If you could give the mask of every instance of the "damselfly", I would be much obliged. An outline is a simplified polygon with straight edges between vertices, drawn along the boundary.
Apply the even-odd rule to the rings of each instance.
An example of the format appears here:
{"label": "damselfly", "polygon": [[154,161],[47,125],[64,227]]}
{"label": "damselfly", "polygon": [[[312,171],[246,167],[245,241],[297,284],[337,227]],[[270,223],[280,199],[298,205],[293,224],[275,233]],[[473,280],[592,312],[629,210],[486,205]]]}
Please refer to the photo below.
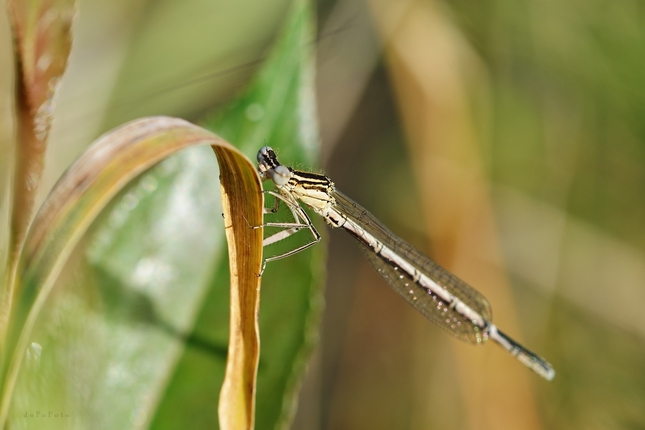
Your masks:
{"label": "damselfly", "polygon": [[482,294],[440,266],[390,231],[368,211],[337,190],[333,182],[326,176],[297,170],[281,165],[273,149],[265,146],[257,153],[258,171],[263,180],[272,179],[277,191],[265,191],[276,199],[273,211],[277,210],[280,200],[288,207],[294,218],[294,223],[268,223],[264,226],[281,227],[285,229],[263,240],[266,246],[281,240],[302,229],[307,229],[312,233],[314,240],[286,253],[268,258],[264,262],[292,255],[318,242],[321,238],[299,201],[324,218],[330,226],[344,229],[357,240],[364,255],[389,285],[422,314],[457,338],[473,344],[481,344],[490,338],[528,367],[547,380],[552,380],[556,373],[547,361],[525,348],[502,332],[491,322],[492,312],[489,302]]}

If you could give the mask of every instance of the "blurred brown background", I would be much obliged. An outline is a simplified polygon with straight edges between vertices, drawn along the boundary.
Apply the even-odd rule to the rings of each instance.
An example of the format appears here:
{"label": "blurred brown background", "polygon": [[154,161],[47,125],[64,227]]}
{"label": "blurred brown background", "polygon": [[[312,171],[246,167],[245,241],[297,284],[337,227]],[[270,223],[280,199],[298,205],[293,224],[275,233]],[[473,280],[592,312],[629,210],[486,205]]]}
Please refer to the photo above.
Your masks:
{"label": "blurred brown background", "polygon": [[[321,31],[346,18],[350,31],[319,44],[319,101],[327,172],[345,192],[366,206],[391,228],[483,292],[492,302],[496,324],[551,361],[558,372],[553,383],[543,382],[494,345],[478,348],[461,344],[428,323],[394,295],[342,233],[332,232],[326,316],[311,397],[315,399],[321,429],[534,429],[545,428],[626,429],[645,428],[645,350],[641,307],[645,304],[645,274],[643,194],[645,158],[641,62],[645,32],[644,7],[636,2],[380,1],[335,3]],[[310,428],[303,405],[296,428]],[[344,109],[353,111],[344,122],[336,117]]]}
{"label": "blurred brown background", "polygon": [[[339,0],[318,2],[318,104],[323,146],[321,166],[341,190],[366,207],[394,231],[483,292],[492,304],[498,326],[550,361],[558,372],[552,384],[541,380],[496,346],[474,347],[454,341],[399,299],[363,258],[351,238],[340,232],[330,232],[327,303],[320,344],[305,381],[294,429],[645,429],[645,198],[645,73],[645,6],[636,0],[526,0],[444,1],[422,0]],[[114,1],[81,0],[70,69],[62,82],[42,192],[43,196],[80,151],[102,131],[139,116],[162,113],[198,119],[206,109],[225,103],[243,87],[282,23],[289,1]],[[7,154],[10,131],[8,98],[11,90],[11,68],[1,67],[0,152]],[[1,64],[9,64],[9,34],[4,15],[0,21]],[[7,181],[6,157],[0,160],[1,181]],[[6,196],[0,196],[2,222],[6,222]]]}

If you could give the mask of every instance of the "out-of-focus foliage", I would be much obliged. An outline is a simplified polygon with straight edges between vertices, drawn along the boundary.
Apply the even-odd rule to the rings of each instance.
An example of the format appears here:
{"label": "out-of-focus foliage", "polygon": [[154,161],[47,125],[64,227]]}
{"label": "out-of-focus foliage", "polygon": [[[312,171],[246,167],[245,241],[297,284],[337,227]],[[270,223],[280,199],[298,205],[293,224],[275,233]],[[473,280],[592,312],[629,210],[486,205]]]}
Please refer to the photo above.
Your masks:
{"label": "out-of-focus foliage", "polygon": [[[490,348],[452,351],[450,341],[407,309],[398,306],[396,296],[372,284],[381,282],[360,266],[356,288],[341,274],[362,260],[347,251],[352,244],[334,235],[330,252],[330,277],[327,314],[323,327],[322,406],[323,428],[513,428],[518,419],[523,428],[638,428],[644,426],[645,380],[642,368],[645,361],[645,323],[640,309],[645,301],[645,222],[642,194],[645,188],[645,143],[641,68],[645,26],[642,4],[634,1],[486,1],[482,2],[421,0],[406,2],[370,1],[370,12],[376,17],[386,9],[397,24],[390,29],[379,21],[372,30],[380,39],[387,58],[368,82],[358,108],[336,147],[327,169],[338,186],[375,213],[396,233],[429,251],[445,265],[467,260],[473,252],[488,267],[508,271],[513,288],[505,300],[487,291],[495,316],[501,327],[550,360],[558,372],[552,385],[534,378],[528,386],[533,413],[517,417],[518,409],[499,401],[495,379],[479,388],[477,372],[471,374],[463,364],[471,360],[483,362],[481,373],[491,373],[491,365],[500,362],[512,372],[515,362]],[[449,139],[459,135],[469,138],[475,151],[469,154],[484,168],[505,263],[490,257],[491,243],[471,234],[450,245],[432,232],[432,242],[424,244],[424,227],[429,226],[452,204],[450,191],[438,201],[422,192],[429,186],[442,187],[451,149],[463,148]],[[434,153],[434,163],[421,170],[419,143],[431,137],[444,142],[445,150]],[[424,86],[418,97],[430,96],[434,104],[414,104],[406,89],[434,79],[435,86]],[[476,266],[457,264],[450,268],[481,290],[482,278],[470,277]],[[349,31],[339,34],[336,53],[360,36]],[[435,20],[414,34],[415,23],[428,14]],[[404,69],[407,61],[426,61],[425,70]],[[509,311],[518,313],[517,325],[502,325]],[[411,126],[415,121],[431,125],[423,136]],[[323,65],[332,55],[327,49],[318,60]],[[338,11],[357,2],[336,2]],[[449,122],[460,107],[461,122]],[[407,38],[399,49],[397,37],[405,32]]]}

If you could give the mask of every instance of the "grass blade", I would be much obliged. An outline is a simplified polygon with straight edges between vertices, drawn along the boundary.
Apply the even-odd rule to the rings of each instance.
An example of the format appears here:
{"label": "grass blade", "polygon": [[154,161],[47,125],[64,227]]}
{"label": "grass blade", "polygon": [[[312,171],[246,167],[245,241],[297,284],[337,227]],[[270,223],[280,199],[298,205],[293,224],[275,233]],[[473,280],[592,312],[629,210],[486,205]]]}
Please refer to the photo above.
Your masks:
{"label": "grass blade", "polygon": [[[249,298],[240,308],[240,332],[233,335],[242,338],[241,365],[234,368],[245,374],[230,376],[246,381],[243,394],[232,392],[246,404],[241,407],[252,414],[255,371],[257,360],[257,333],[252,322],[257,314],[258,273],[261,260],[261,230],[248,229],[248,222],[260,225],[262,205],[258,179],[253,165],[238,151],[220,138],[198,127],[181,120],[163,117],[135,121],[103,136],[74,163],[59,182],[41,209],[29,233],[19,267],[21,285],[13,314],[9,347],[13,354],[4,378],[0,422],[6,423],[12,398],[16,405],[12,406],[11,422],[30,418],[14,413],[42,399],[74,409],[74,428],[85,428],[92,423],[101,423],[112,428],[123,428],[134,425],[141,426],[151,416],[156,404],[156,396],[174,362],[173,358],[164,358],[159,371],[150,373],[135,385],[137,393],[126,392],[120,397],[113,392],[76,403],[71,391],[78,377],[92,375],[92,379],[84,381],[83,385],[101,382],[96,373],[108,375],[110,367],[128,365],[117,355],[112,362],[104,360],[93,351],[89,352],[90,362],[82,363],[89,368],[71,368],[77,378],[66,379],[63,386],[43,394],[42,381],[49,376],[43,369],[46,361],[53,366],[61,363],[54,356],[42,354],[39,370],[29,365],[20,367],[27,351],[27,362],[33,349],[34,328],[43,314],[47,316],[51,304],[64,295],[57,289],[57,295],[52,295],[56,281],[88,227],[112,198],[133,178],[171,154],[189,146],[210,144],[219,158],[224,210],[231,254],[231,287],[242,297]],[[72,349],[65,351],[69,367],[69,359],[87,352],[88,345],[73,337],[64,339]],[[78,322],[83,331],[94,322],[80,314]],[[119,406],[127,409],[113,410],[113,404],[91,403],[105,397]],[[155,344],[155,351],[166,350],[172,342],[167,340]],[[110,316],[103,312],[97,312],[99,319],[109,320]],[[26,395],[11,396],[16,386]],[[147,389],[150,385],[154,386],[152,399]],[[137,327],[127,326],[127,331],[134,332]],[[105,386],[97,386],[96,390],[107,391]],[[138,366],[156,367],[144,362]],[[100,347],[104,342],[97,341],[94,347]],[[131,343],[139,338],[126,338]],[[57,381],[55,375],[47,381]],[[121,345],[107,345],[113,349]],[[133,412],[140,414],[133,419]]]}

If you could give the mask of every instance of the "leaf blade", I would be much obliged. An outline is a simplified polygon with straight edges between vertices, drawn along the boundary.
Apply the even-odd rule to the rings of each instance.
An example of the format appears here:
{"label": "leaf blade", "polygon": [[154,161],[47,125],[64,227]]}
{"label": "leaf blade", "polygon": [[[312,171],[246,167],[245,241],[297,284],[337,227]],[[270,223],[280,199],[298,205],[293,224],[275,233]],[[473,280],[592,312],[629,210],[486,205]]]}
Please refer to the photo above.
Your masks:
{"label": "leaf blade", "polygon": [[[260,264],[255,265],[251,270],[240,270],[248,260],[259,262],[262,260],[262,247],[249,247],[245,245],[252,240],[261,243],[262,239],[262,228],[249,228],[248,220],[259,221],[257,225],[261,225],[262,211],[256,211],[253,217],[247,217],[248,213],[233,210],[239,206],[244,207],[246,202],[235,200],[255,195],[255,208],[263,208],[263,195],[257,190],[259,178],[253,169],[251,175],[248,170],[235,169],[232,175],[222,174],[222,189],[224,217],[228,221],[225,228],[229,246],[231,282],[229,350],[224,381],[221,391],[218,410],[221,429],[252,429],[254,424],[256,380],[259,357],[259,330],[257,318],[259,308],[260,274]],[[241,157],[238,153],[224,151],[220,148],[214,148],[222,167],[227,164],[238,166],[227,157]],[[248,285],[252,288],[235,288],[239,285]],[[256,185],[255,189],[247,185]],[[221,172],[229,172],[223,168]],[[245,180],[238,179],[245,176]]]}
{"label": "leaf blade", "polygon": [[[198,127],[181,120],[159,117],[135,121],[105,136],[76,162],[59,183],[39,214],[30,233],[21,265],[25,286],[14,320],[14,339],[11,345],[16,345],[12,364],[5,380],[2,409],[2,419],[6,420],[12,389],[17,377],[22,359],[22,353],[26,348],[34,323],[53,287],[53,279],[57,277],[76,244],[91,222],[110,199],[134,176],[173,152],[186,147],[201,144],[217,145],[219,155],[227,155],[227,160],[219,162],[222,167],[222,175],[227,185],[243,179],[247,190],[256,189],[255,196],[259,196],[259,182],[253,165],[236,150],[220,138]],[[241,288],[257,292],[257,280],[255,276],[260,264],[261,232],[252,230],[253,240],[235,246],[240,249],[248,248],[256,251],[236,254],[241,260],[235,267],[247,271],[247,275],[234,277],[244,283]],[[247,219],[260,223],[262,205],[247,196],[229,198],[234,204],[229,206]],[[240,191],[228,185],[224,189],[225,196]],[[242,227],[234,226],[236,230],[249,231],[246,221]],[[154,405],[150,404],[148,408],[147,416],[151,415]],[[237,163],[232,170],[229,162]],[[252,401],[254,396],[245,396]],[[249,279],[255,283],[248,284]]]}

